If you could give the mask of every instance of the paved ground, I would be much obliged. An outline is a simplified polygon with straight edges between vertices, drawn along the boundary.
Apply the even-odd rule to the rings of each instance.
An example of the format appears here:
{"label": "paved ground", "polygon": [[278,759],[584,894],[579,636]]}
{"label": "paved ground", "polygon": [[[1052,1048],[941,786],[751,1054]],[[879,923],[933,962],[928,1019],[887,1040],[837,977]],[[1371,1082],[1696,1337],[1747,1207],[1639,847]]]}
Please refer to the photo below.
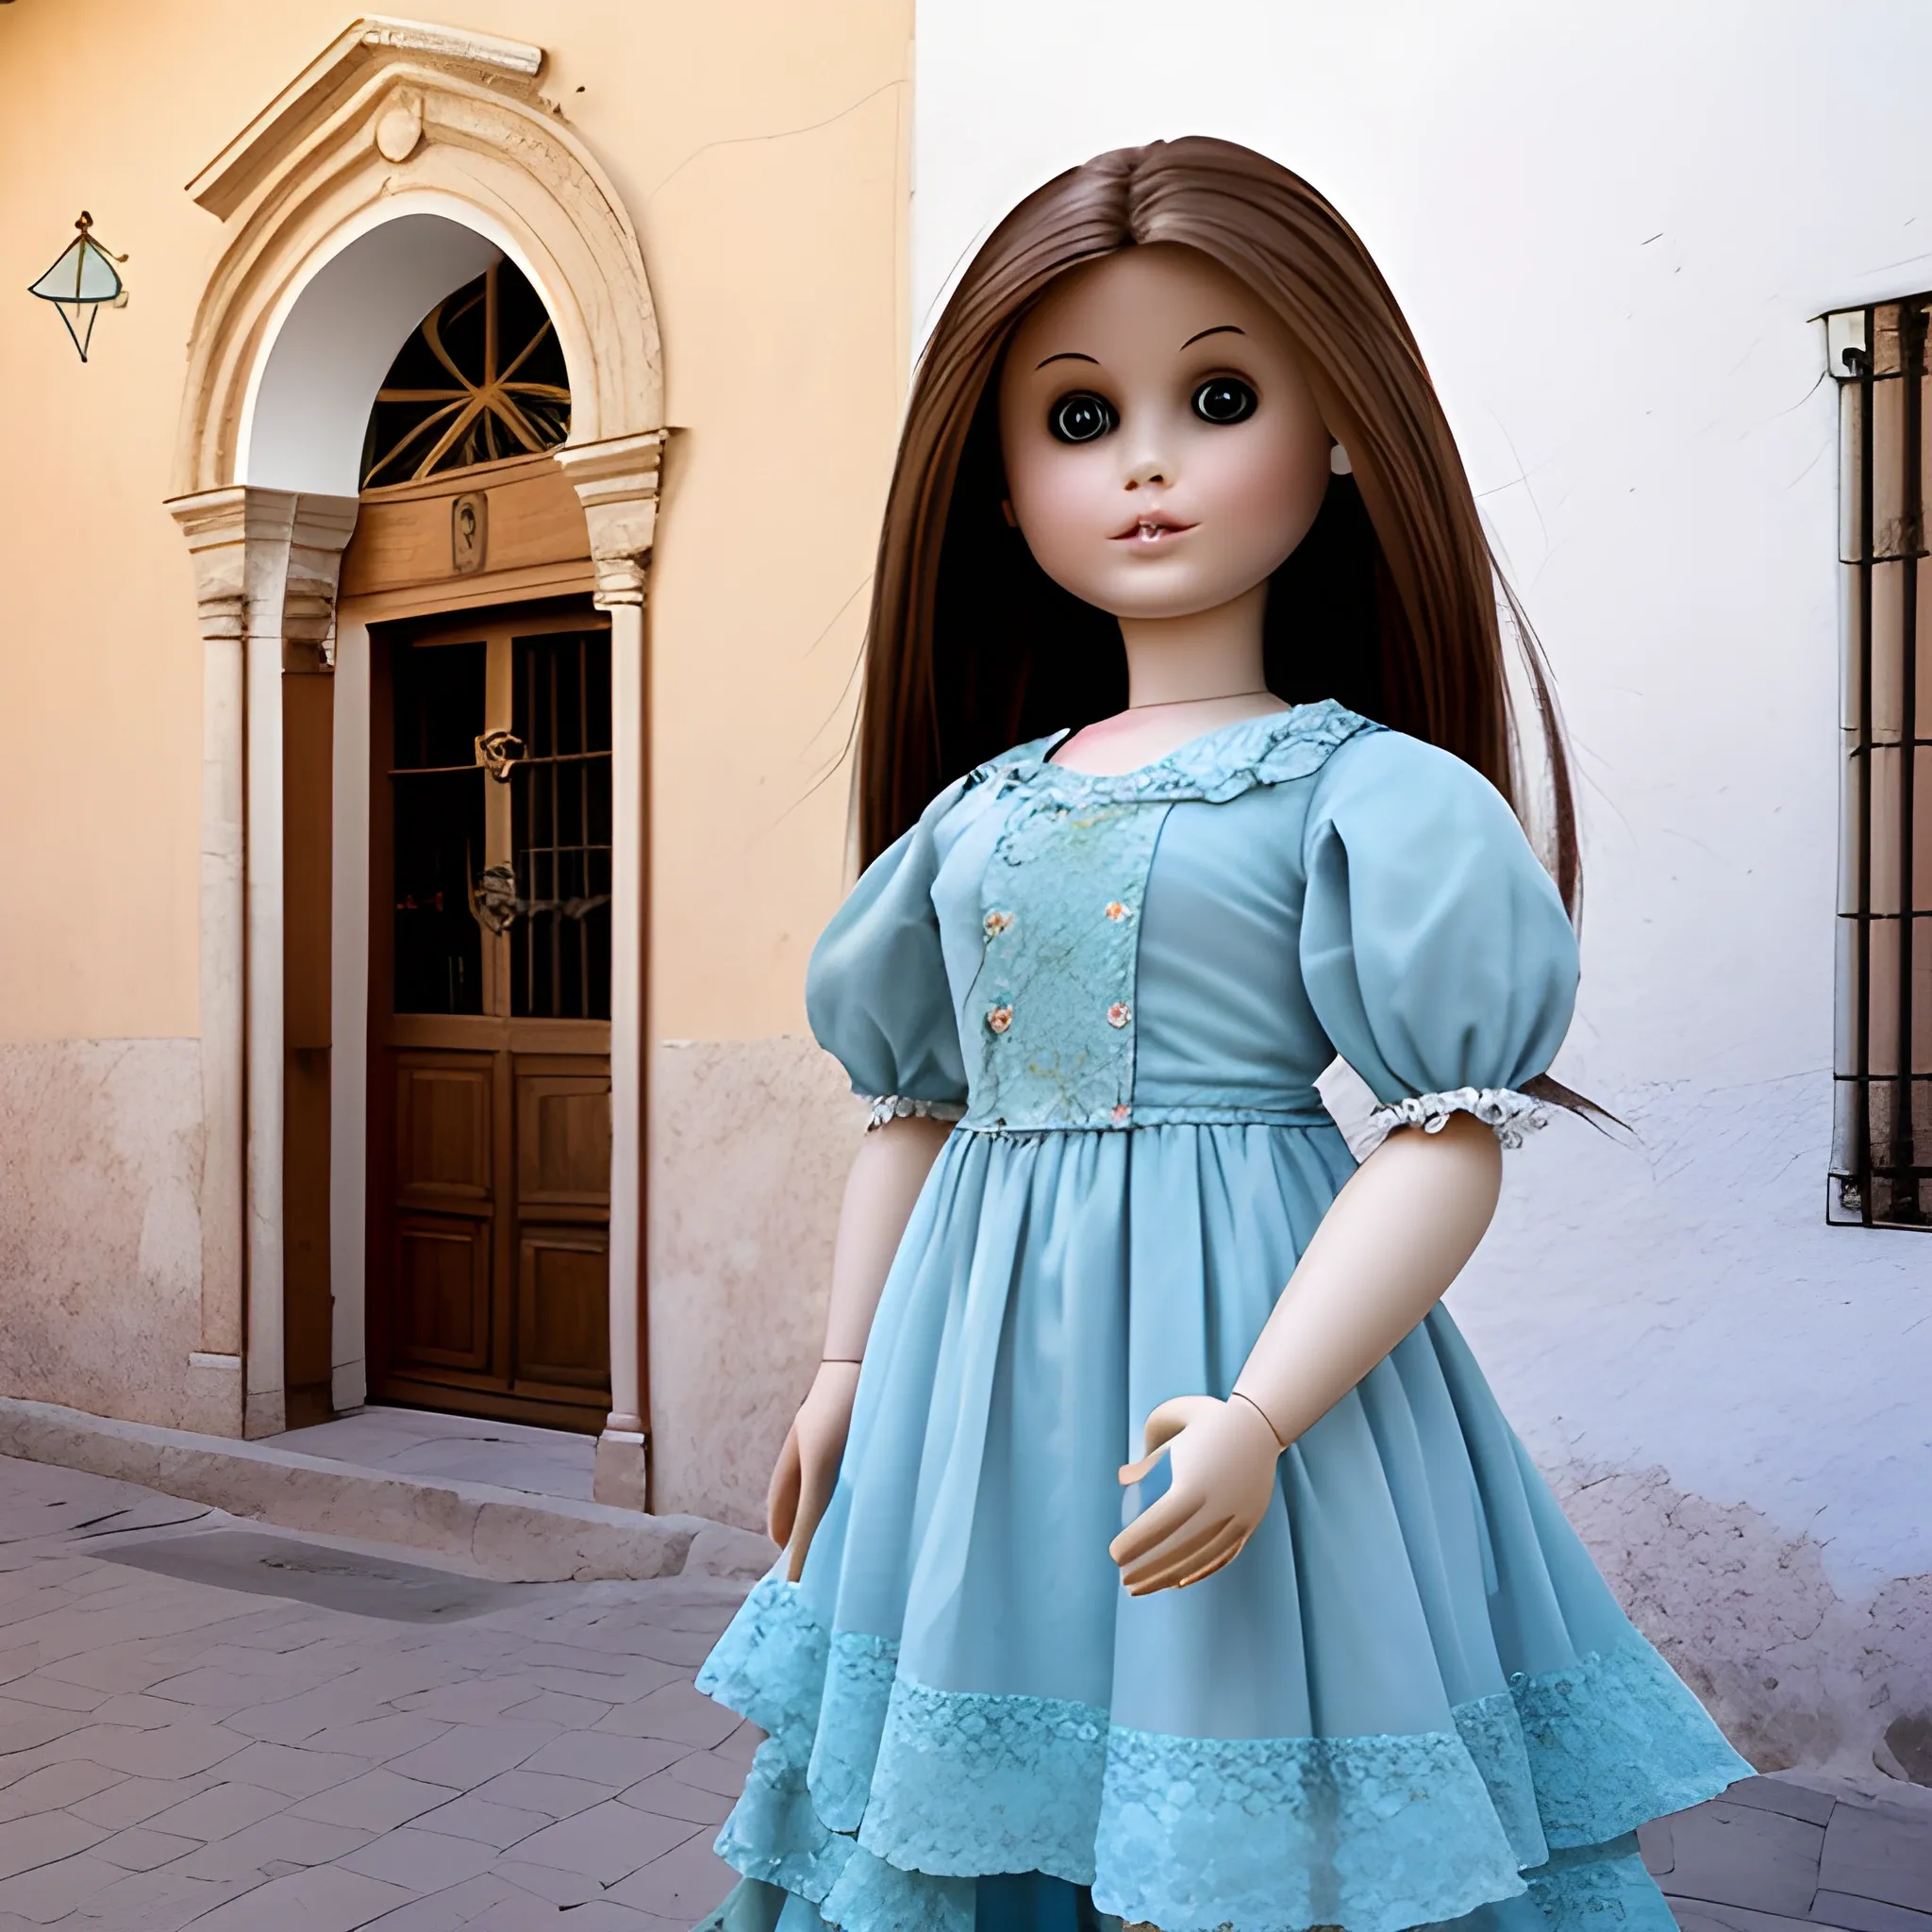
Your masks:
{"label": "paved ground", "polygon": [[340,1932],[378,1924],[386,1931],[687,1932],[729,1886],[708,1845],[741,1780],[756,1737],[691,1689],[690,1677],[742,1591],[709,1579],[526,1586],[485,1582],[259,1530],[132,1486],[36,1464],[0,1460],[0,1932],[48,1925],[150,1932]]}
{"label": "paved ground", "polygon": [[[691,1690],[691,1673],[737,1601],[737,1589],[711,1580],[516,1586],[258,1528],[128,1484],[0,1458],[0,1932],[31,1926],[196,1932],[449,1932],[467,1925],[484,1932],[686,1932],[731,1882],[708,1847],[742,1778],[755,1735]],[[1932,1932],[1932,1792],[1759,1779],[1643,1833],[1646,1856],[1688,1932]]]}
{"label": "paved ground", "polygon": [[1890,1783],[1874,1773],[1868,1782],[1760,1777],[1734,1787],[1724,1797],[1645,1827],[1641,1836],[1647,1863],[1671,1902],[1683,1932],[1813,1932],[1824,1925],[1850,1932],[1932,1932],[1932,1791]]}

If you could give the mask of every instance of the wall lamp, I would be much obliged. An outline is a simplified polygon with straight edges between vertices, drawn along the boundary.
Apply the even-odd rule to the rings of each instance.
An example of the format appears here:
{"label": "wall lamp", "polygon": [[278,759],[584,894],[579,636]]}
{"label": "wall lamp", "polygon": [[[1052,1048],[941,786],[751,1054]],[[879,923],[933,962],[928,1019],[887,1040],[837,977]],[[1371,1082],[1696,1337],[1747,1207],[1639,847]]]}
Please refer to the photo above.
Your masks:
{"label": "wall lamp", "polygon": [[92,237],[92,215],[83,210],[75,225],[78,235],[30,288],[29,293],[54,303],[81,358],[85,363],[96,316],[102,306],[124,307],[128,293],[115,265],[127,260],[127,257],[114,255]]}

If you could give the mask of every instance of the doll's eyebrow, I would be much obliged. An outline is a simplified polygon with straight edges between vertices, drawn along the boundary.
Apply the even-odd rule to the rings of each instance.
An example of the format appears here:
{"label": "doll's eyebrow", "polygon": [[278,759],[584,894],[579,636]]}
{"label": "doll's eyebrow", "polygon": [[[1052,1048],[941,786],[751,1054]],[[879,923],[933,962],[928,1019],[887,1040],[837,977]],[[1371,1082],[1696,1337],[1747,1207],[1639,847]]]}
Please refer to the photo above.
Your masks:
{"label": "doll's eyebrow", "polygon": [[1080,352],[1058,352],[1042,359],[1035,368],[1043,368],[1053,362],[1063,359],[1075,359],[1097,365],[1097,358]]}
{"label": "doll's eyebrow", "polygon": [[1222,333],[1245,334],[1244,330],[1234,325],[1222,325],[1200,331],[1181,345],[1182,350],[1204,339]]}

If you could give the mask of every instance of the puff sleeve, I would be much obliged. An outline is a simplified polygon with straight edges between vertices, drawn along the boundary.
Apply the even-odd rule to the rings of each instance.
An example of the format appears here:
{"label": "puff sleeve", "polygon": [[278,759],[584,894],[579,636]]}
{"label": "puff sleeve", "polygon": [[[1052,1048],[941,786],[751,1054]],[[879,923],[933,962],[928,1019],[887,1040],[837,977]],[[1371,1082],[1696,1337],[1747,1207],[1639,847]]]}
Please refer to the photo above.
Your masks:
{"label": "puff sleeve", "polygon": [[1546,1071],[1569,1027],[1578,976],[1576,940],[1557,889],[1538,860],[1507,802],[1478,773],[1446,751],[1396,732],[1375,730],[1342,745],[1319,775],[1305,829],[1306,898],[1299,953],[1308,997],[1334,1047],[1382,1103],[1372,1122],[1371,1144],[1401,1124],[1436,1131],[1458,1109],[1484,1119],[1510,1147],[1544,1117],[1523,1085]]}
{"label": "puff sleeve", "polygon": [[938,863],[936,826],[960,793],[957,784],[934,800],[918,822],[867,868],[813,948],[807,974],[806,999],[808,1024],[817,1041],[842,1064],[857,1093],[872,1101],[874,1126],[906,1114],[955,1120],[965,1112],[967,1083],[931,892]]}

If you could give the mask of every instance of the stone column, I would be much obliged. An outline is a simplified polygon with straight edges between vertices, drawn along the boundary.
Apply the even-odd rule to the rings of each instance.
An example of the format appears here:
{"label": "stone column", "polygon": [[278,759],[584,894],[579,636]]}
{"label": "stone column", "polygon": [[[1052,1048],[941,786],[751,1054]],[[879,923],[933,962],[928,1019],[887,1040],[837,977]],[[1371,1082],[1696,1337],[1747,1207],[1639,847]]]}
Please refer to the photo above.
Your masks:
{"label": "stone column", "polygon": [[281,676],[290,652],[305,669],[323,659],[332,636],[336,576],[358,510],[357,500],[234,486],[171,501],[193,561],[204,646],[203,824],[200,928],[200,1012],[206,1146],[200,1202],[203,1261],[202,1347],[190,1358],[192,1376],[213,1378],[209,1405],[249,1438],[277,1433],[284,1427],[282,1301],[282,849]]}
{"label": "stone column", "polygon": [[641,1509],[648,1506],[649,1444],[644,1368],[644,1211],[646,1161],[643,1074],[646,1034],[648,865],[648,684],[643,619],[663,431],[559,448],[555,453],[585,508],[596,576],[595,601],[612,618],[612,747],[611,1167],[609,1259],[609,1330],[612,1407],[596,1451],[593,1494],[598,1501]]}

